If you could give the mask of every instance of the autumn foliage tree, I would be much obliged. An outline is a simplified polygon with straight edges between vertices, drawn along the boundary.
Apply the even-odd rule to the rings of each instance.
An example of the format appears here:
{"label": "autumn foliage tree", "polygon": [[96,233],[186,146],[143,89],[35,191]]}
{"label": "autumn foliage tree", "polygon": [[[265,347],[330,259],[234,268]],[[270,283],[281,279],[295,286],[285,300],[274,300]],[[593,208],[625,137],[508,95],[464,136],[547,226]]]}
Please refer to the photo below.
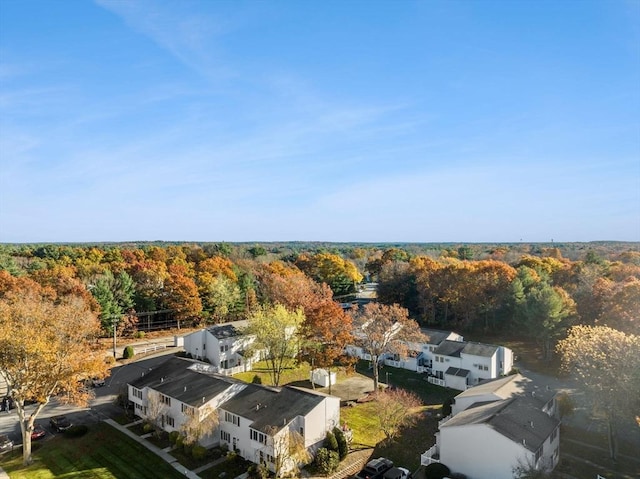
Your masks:
{"label": "autumn foliage tree", "polygon": [[414,394],[403,389],[398,388],[392,389],[387,388],[386,390],[377,395],[375,402],[374,409],[377,418],[381,429],[387,439],[391,440],[395,439],[400,432],[402,428],[409,427],[414,424],[417,418],[416,411],[422,404],[419,398]]}
{"label": "autumn foliage tree", "polygon": [[329,253],[318,253],[314,255],[302,254],[296,259],[296,264],[303,272],[316,281],[320,283],[325,283],[329,285],[336,296],[347,294],[355,291],[355,284],[361,282],[363,278],[362,274],[358,270],[354,263],[345,259],[338,255]]}
{"label": "autumn foliage tree", "polygon": [[378,303],[368,303],[362,308],[356,310],[353,314],[353,334],[356,344],[361,347],[370,355],[373,363],[374,383],[374,391],[378,390],[379,379],[378,374],[378,361],[385,353],[406,354],[408,343],[424,341],[424,337],[417,323],[409,318],[407,310],[397,305],[385,305]]}
{"label": "autumn foliage tree", "polygon": [[571,328],[566,338],[559,342],[557,348],[561,356],[563,369],[577,379],[591,400],[595,411],[605,415],[608,427],[609,449],[611,458],[615,460],[617,453],[616,426],[621,420],[632,421],[640,406],[640,336],[629,334],[603,326],[581,326]]}
{"label": "autumn foliage tree", "polygon": [[[94,350],[95,338],[100,333],[100,325],[95,315],[80,296],[64,296],[51,300],[37,284],[22,283],[29,288],[2,292],[0,299],[0,374],[7,383],[9,395],[15,402],[22,434],[23,450],[23,461],[25,465],[31,463],[31,436],[36,418],[53,396],[58,396],[59,400],[72,402],[76,404],[87,404],[89,394],[83,385],[83,381],[95,377],[104,377],[108,373],[103,351]],[[37,402],[35,407],[29,414],[25,409],[25,404],[31,401]]]}

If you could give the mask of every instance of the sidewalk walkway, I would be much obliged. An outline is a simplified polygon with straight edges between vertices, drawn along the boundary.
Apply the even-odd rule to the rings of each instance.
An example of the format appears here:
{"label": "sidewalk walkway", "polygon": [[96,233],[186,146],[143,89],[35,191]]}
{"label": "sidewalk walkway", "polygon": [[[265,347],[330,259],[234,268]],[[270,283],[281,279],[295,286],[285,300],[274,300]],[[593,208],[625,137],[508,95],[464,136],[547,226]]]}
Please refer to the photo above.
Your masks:
{"label": "sidewalk walkway", "polygon": [[[125,427],[110,419],[105,419],[104,422],[117,429],[145,447],[171,465],[179,472],[190,479],[201,479],[197,474],[181,465],[176,458],[137,435]],[[2,479],[1,475],[0,479]]]}
{"label": "sidewalk walkway", "polygon": [[0,479],[9,479],[9,477],[7,473],[0,467]]}

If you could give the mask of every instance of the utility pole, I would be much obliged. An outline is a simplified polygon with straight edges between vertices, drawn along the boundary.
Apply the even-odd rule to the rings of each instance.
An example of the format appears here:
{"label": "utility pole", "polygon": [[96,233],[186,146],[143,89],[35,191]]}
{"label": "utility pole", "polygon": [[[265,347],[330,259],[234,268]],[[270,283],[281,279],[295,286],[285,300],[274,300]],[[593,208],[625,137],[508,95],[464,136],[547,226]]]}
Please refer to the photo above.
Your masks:
{"label": "utility pole", "polygon": [[113,340],[113,355],[114,359],[117,359],[116,346],[116,339],[117,323],[119,322],[120,316],[113,316],[112,319]]}

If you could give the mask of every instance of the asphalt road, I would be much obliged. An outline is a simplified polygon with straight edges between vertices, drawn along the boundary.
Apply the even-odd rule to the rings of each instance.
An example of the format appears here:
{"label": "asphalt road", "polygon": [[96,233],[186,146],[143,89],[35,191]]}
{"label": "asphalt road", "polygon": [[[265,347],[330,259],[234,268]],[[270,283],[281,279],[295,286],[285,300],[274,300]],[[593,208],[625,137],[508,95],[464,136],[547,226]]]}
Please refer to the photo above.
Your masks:
{"label": "asphalt road", "polygon": [[[121,413],[121,409],[113,404],[119,392],[125,389],[128,382],[132,381],[167,359],[166,354],[177,352],[173,347],[164,351],[165,354],[160,354],[152,357],[112,368],[110,376],[106,378],[104,386],[94,389],[95,397],[86,408],[80,408],[76,406],[63,404],[54,398],[41,412],[36,419],[36,424],[41,424],[48,433],[43,440],[56,434],[49,425],[49,417],[57,415],[65,414],[73,424],[87,424],[94,423]],[[0,411],[0,434],[7,434],[17,445],[22,443],[21,431],[16,410],[12,409],[9,413]],[[34,406],[27,406],[27,414],[34,410]],[[0,388],[0,395],[3,395],[5,389],[3,384]]]}

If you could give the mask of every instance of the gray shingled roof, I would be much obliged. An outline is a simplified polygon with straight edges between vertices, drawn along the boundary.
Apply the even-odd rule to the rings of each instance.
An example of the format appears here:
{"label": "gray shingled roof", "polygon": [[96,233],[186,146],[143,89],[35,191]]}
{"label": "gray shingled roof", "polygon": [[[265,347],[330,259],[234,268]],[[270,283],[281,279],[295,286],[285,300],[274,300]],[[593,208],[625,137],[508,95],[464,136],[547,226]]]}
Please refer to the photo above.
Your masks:
{"label": "gray shingled roof", "polygon": [[470,371],[462,368],[450,367],[446,370],[445,374],[448,375],[462,377],[467,377],[470,373]]}
{"label": "gray shingled roof", "polygon": [[129,383],[139,389],[147,387],[192,406],[196,407],[209,401],[230,387],[237,381],[221,376],[200,373],[189,369],[196,361],[180,358],[172,357],[141,377]]}
{"label": "gray shingled roof", "polygon": [[438,345],[444,341],[451,333],[451,331],[447,331],[431,329],[427,328],[421,328],[421,332],[428,337],[427,343],[433,345]]}
{"label": "gray shingled roof", "polygon": [[234,397],[223,404],[221,408],[252,421],[251,428],[267,433],[272,426],[279,430],[296,417],[305,415],[323,401],[327,396],[323,394],[298,388],[287,386],[278,391],[274,389],[270,389],[250,384],[246,388]]}
{"label": "gray shingled roof", "polygon": [[467,342],[464,347],[462,353],[471,355],[487,357],[492,357],[495,353],[498,350],[499,346],[487,344],[471,342]]}
{"label": "gray shingled roof", "polygon": [[484,424],[492,428],[497,432],[517,443],[521,444],[532,452],[536,452],[559,424],[558,420],[547,415],[530,402],[518,397],[504,400],[478,403],[456,415],[439,427],[446,428],[460,426]]}
{"label": "gray shingled roof", "polygon": [[455,397],[471,397],[492,394],[503,399],[519,396],[525,398],[541,407],[551,400],[557,392],[553,389],[545,388],[537,386],[532,380],[520,374],[517,374],[498,378],[486,380],[475,386],[464,391]]}
{"label": "gray shingled roof", "polygon": [[460,357],[461,352],[465,346],[466,342],[461,342],[448,340],[444,340],[433,352],[433,354],[455,357]]}
{"label": "gray shingled roof", "polygon": [[242,330],[248,326],[248,321],[236,321],[236,322],[218,325],[212,327],[208,329],[211,334],[218,339],[224,339],[234,337],[242,336]]}

